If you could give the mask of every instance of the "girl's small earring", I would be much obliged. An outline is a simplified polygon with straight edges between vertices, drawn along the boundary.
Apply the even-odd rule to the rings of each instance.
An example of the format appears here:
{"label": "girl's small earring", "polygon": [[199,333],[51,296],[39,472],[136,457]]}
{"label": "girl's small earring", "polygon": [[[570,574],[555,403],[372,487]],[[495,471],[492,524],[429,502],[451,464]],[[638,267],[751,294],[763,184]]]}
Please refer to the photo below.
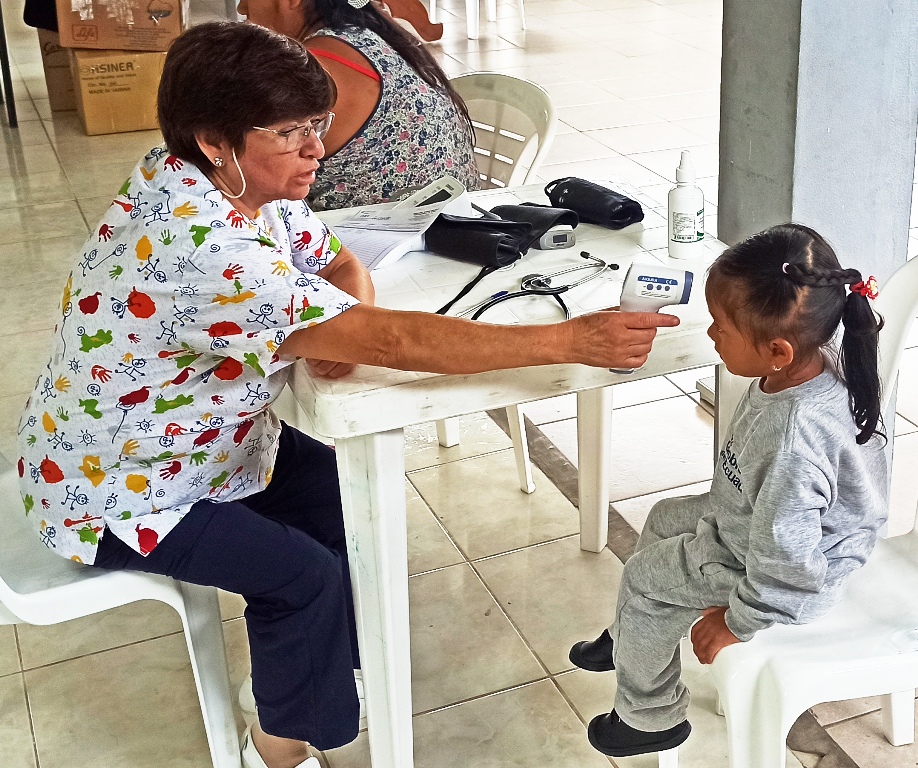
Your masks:
{"label": "girl's small earring", "polygon": [[224,162],[223,158],[219,157],[215,157],[212,162],[214,166],[218,167],[218,168],[223,166]]}
{"label": "girl's small earring", "polygon": [[773,364],[772,369],[774,372],[778,372],[782,370],[782,368],[778,366],[774,365]]}

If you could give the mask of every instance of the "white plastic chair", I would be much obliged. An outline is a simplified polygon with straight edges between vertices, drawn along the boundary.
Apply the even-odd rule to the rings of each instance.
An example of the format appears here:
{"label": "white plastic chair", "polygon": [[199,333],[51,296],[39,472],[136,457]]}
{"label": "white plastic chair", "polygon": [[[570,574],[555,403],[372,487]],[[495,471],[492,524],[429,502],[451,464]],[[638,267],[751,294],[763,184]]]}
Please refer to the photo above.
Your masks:
{"label": "white plastic chair", "polygon": [[[468,39],[479,39],[479,0],[466,0],[467,34]],[[496,22],[496,0],[485,0],[486,12],[486,17],[489,22]],[[521,29],[526,30],[526,26],[524,6],[524,0],[517,0]],[[430,0],[429,16],[431,23],[437,23],[437,0]]]}
{"label": "white plastic chair", "polygon": [[[878,541],[866,565],[850,576],[845,598],[821,619],[805,625],[777,625],[756,634],[751,641],[727,647],[717,655],[711,668],[727,723],[731,768],[784,768],[786,736],[799,714],[817,703],[881,695],[883,728],[887,739],[894,747],[914,742],[914,698],[918,680],[918,527],[908,534]],[[918,258],[901,267],[882,287],[874,306],[886,322],[880,337],[880,362],[884,413],[888,410],[907,336],[918,311]],[[886,425],[892,440],[892,422]]]}
{"label": "white plastic chair", "polygon": [[0,524],[4,533],[0,548],[0,624],[50,625],[86,616],[140,600],[156,600],[172,606],[181,618],[197,689],[214,768],[240,768],[239,744],[230,691],[221,620],[216,589],[183,583],[165,577],[125,571],[105,571],[78,564],[47,551],[26,519],[18,487],[17,473],[5,459],[0,458]]}
{"label": "white plastic chair", "polygon": [[450,81],[466,104],[475,129],[475,158],[484,188],[517,186],[533,180],[550,147],[557,129],[558,118],[550,96],[542,87],[530,81],[494,72],[477,72],[458,76]]}
{"label": "white plastic chair", "polygon": [[[558,118],[550,96],[542,87],[527,80],[493,72],[481,72],[462,75],[452,79],[451,83],[466,104],[475,130],[475,157],[484,188],[519,186],[533,181],[553,141],[557,128]],[[516,459],[520,488],[527,493],[535,491],[522,411],[515,405],[506,409]],[[451,448],[459,443],[458,419],[447,419],[436,422],[439,445]]]}

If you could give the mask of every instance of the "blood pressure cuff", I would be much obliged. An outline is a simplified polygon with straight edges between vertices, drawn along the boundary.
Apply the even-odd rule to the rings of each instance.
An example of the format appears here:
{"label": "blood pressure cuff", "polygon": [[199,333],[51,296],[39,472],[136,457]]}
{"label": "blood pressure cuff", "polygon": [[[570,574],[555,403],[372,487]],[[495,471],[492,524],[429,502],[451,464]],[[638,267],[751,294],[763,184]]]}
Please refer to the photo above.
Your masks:
{"label": "blood pressure cuff", "polygon": [[601,185],[575,177],[567,177],[550,182],[545,188],[545,192],[553,206],[570,208],[579,215],[580,220],[613,229],[620,229],[643,220],[644,212],[639,202]]}
{"label": "blood pressure cuff", "polygon": [[564,224],[576,227],[579,220],[575,211],[532,204],[496,206],[490,213],[501,218],[467,218],[442,213],[425,233],[425,244],[427,249],[436,254],[485,266],[503,267],[516,261],[544,234],[553,226]]}
{"label": "blood pressure cuff", "polygon": [[529,223],[486,218],[468,218],[441,213],[424,234],[426,249],[436,254],[486,267],[504,267],[520,259],[532,238],[532,227]]}
{"label": "blood pressure cuff", "polygon": [[491,213],[497,215],[506,220],[529,223],[532,228],[532,237],[523,249],[523,253],[533,245],[552,227],[560,225],[568,225],[575,229],[580,221],[576,212],[567,208],[560,208],[530,203],[524,203],[520,205],[500,205],[491,209]]}

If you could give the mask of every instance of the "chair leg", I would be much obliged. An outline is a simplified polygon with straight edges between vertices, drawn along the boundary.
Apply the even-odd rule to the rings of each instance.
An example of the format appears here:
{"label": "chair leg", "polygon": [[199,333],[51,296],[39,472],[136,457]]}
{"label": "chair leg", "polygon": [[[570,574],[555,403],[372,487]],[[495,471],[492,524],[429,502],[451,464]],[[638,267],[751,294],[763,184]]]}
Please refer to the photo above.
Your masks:
{"label": "chair leg", "polygon": [[452,418],[444,419],[436,421],[436,428],[439,445],[443,447],[453,447],[459,444],[460,440],[459,431],[459,420],[457,416]]}
{"label": "chair leg", "polygon": [[232,703],[217,589],[179,582],[184,602],[184,612],[179,611],[183,622],[186,638],[214,768],[241,768],[240,748]]}
{"label": "chair leg", "polygon": [[658,753],[658,764],[659,768],[678,768],[678,748],[674,748],[669,750],[663,751]]}
{"label": "chair leg", "polygon": [[487,21],[492,22],[496,21],[497,16],[496,13],[496,0],[485,0],[485,4],[486,14]]}
{"label": "chair leg", "polygon": [[468,39],[478,39],[479,35],[479,0],[466,0],[467,30],[467,35]]}
{"label": "chair leg", "polygon": [[437,0],[429,0],[429,18],[431,23],[437,23]]}
{"label": "chair leg", "polygon": [[517,404],[506,408],[511,438],[513,444],[520,488],[525,493],[530,494],[534,492],[535,488],[532,475],[532,469],[525,429],[524,414]]}
{"label": "chair leg", "polygon": [[883,732],[889,742],[893,746],[900,746],[913,743],[915,739],[914,719],[915,707],[915,689],[891,693],[883,696],[881,708]]}
{"label": "chair leg", "polygon": [[524,4],[524,0],[518,0],[518,8],[521,27],[522,31],[527,29],[525,15]]}
{"label": "chair leg", "polygon": [[728,708],[726,715],[728,734],[729,765],[733,768],[786,768],[786,733],[782,733],[777,721],[778,713],[773,713],[775,722],[751,722],[744,726],[735,723],[732,711]]}
{"label": "chair leg", "polygon": [[[731,768],[785,768],[786,758],[786,729],[782,730],[782,712],[771,690],[763,691],[759,674],[739,674],[729,681],[727,690],[717,690],[725,712],[728,744],[729,764]],[[723,683],[718,676],[718,688]]]}
{"label": "chair leg", "polygon": [[721,717],[725,716],[725,713],[722,700],[720,696],[719,692],[715,692],[715,713]]}
{"label": "chair leg", "polygon": [[9,52],[5,32],[2,13],[2,9],[0,9],[0,72],[2,72],[2,86],[8,114],[9,128],[18,128],[18,121],[15,103],[15,98],[12,86],[11,71],[11,66],[9,58]]}

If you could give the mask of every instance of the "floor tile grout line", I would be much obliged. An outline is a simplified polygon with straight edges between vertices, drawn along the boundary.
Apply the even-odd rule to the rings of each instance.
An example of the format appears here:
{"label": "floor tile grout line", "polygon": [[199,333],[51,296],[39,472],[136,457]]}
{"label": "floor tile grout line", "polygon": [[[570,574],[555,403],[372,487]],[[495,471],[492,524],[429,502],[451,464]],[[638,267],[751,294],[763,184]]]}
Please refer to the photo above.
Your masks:
{"label": "floor tile grout line", "polygon": [[40,768],[41,764],[37,743],[37,739],[33,714],[33,710],[31,700],[29,694],[28,684],[24,670],[22,676],[23,693],[28,714],[30,733],[32,742],[33,752],[36,767]]}
{"label": "floor tile grout line", "polygon": [[488,450],[479,454],[457,457],[459,458],[445,460],[428,466],[414,468],[405,472],[407,478],[411,476],[410,475],[434,469],[449,464],[481,458],[487,456],[491,456],[495,454],[512,450],[512,444],[510,447],[500,448],[492,450]]}
{"label": "floor tile grout line", "polygon": [[[148,642],[184,634],[184,629],[180,629],[124,643],[105,648],[85,652],[66,658],[26,667],[20,656],[21,673],[24,674],[38,670],[46,669],[73,661],[84,659],[101,654],[135,646]],[[244,620],[244,615],[235,617],[221,618],[221,626],[230,622]]]}
{"label": "floor tile grout line", "polygon": [[[615,406],[613,397],[613,412],[635,407],[653,404],[675,399],[689,394],[674,384],[672,384],[680,390],[678,393],[658,398],[655,398],[645,401],[630,403],[624,406]],[[533,425],[540,428],[550,424],[555,424],[577,418],[575,414],[571,416],[561,417],[538,422],[530,420]],[[525,404],[523,404],[523,410],[525,410]]]}
{"label": "floor tile grout line", "polygon": [[[434,511],[430,503],[424,496],[419,488],[408,478],[406,472],[406,478],[415,490],[433,516],[439,526],[449,541],[456,549],[462,558],[464,563],[471,563],[468,555],[463,548],[453,537]],[[419,574],[414,574],[411,578]],[[443,465],[435,465],[438,467]],[[442,570],[440,569],[432,569],[435,570]]]}
{"label": "floor tile grout line", "polygon": [[482,575],[472,562],[468,564],[481,584],[485,589],[511,627],[516,633],[532,656],[543,670],[545,677],[551,677],[552,674],[547,665],[536,652],[532,644],[528,640],[525,634],[509,614],[494,592],[484,579]]}
{"label": "floor tile grout line", "polygon": [[[470,561],[467,555],[463,549],[453,537],[437,515],[428,501],[406,473],[406,479],[422,501],[447,539],[456,549],[462,559],[462,562],[469,563]],[[430,569],[426,571],[411,574],[409,578],[439,571],[451,566],[442,566],[444,567]],[[455,563],[451,565],[458,565],[462,563]]]}
{"label": "floor tile grout line", "polygon": [[[555,679],[556,674],[563,673],[553,673],[537,652],[520,627],[509,614],[473,562],[469,564],[473,571],[507,621],[520,638],[533,657],[546,673],[544,679],[548,679],[566,703],[575,717],[586,727],[586,723],[572,702]],[[563,670],[566,672],[571,670]]]}
{"label": "floor tile grout line", "polygon": [[548,680],[551,675],[546,675],[541,677],[493,691],[475,695],[461,700],[437,707],[412,713],[412,718],[424,716],[450,710],[462,705],[529,687]]}

